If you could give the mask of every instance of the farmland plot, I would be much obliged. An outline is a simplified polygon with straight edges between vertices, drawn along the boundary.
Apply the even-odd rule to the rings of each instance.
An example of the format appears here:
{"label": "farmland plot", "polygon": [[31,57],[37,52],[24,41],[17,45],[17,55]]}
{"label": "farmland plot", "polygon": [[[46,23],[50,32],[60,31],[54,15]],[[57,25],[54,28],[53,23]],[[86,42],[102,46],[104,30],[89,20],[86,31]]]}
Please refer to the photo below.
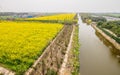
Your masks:
{"label": "farmland plot", "polygon": [[49,23],[42,23],[30,22],[32,23],[26,22],[1,22],[0,25],[0,60],[1,66],[8,68],[16,72],[17,73],[22,73],[26,71],[33,63],[42,53],[44,49],[49,43],[57,34],[62,28],[64,26],[61,24],[53,23],[55,24]]}
{"label": "farmland plot", "polygon": [[56,15],[46,16],[40,17],[30,18],[27,20],[62,20],[60,21],[67,20],[73,20],[75,15],[76,14],[58,14]]}

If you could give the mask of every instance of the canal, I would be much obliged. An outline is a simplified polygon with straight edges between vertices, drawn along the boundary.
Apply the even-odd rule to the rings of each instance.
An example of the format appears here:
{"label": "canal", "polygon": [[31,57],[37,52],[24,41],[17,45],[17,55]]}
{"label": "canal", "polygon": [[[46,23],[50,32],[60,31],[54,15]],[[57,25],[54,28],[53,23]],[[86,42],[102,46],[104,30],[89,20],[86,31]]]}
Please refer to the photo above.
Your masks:
{"label": "canal", "polygon": [[114,54],[113,54],[107,44],[106,46],[105,44],[98,35],[99,35],[91,26],[84,23],[83,24],[80,16],[81,15],[78,15],[79,21],[78,20],[79,28],[79,32],[80,48],[80,75],[120,75],[120,62],[119,64],[118,60]]}

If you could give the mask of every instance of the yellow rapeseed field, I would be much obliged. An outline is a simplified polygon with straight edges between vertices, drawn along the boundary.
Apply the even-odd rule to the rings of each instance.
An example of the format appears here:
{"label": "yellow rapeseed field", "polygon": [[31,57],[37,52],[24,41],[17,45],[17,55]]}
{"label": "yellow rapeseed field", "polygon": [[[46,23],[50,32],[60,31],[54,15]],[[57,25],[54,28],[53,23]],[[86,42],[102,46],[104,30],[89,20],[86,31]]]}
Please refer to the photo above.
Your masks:
{"label": "yellow rapeseed field", "polygon": [[73,20],[75,15],[76,14],[55,14],[57,15],[46,16],[40,17],[30,18],[27,20]]}
{"label": "yellow rapeseed field", "polygon": [[[5,67],[9,68],[17,73],[22,73],[28,69],[38,57],[39,57],[46,46],[57,34],[62,28],[64,26],[61,24],[53,23],[55,24],[50,23],[46,23],[26,22],[0,22],[0,63]],[[56,17],[55,19],[57,19]]]}

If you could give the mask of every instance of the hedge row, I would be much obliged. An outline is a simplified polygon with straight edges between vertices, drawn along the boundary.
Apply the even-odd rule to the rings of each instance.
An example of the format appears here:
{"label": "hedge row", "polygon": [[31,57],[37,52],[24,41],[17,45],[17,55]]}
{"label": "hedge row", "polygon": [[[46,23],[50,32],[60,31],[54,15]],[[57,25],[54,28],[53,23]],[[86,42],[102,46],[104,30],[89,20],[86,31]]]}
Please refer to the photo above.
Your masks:
{"label": "hedge row", "polygon": [[113,35],[107,31],[102,28],[98,26],[96,26],[100,29],[105,33],[112,38],[118,43],[120,44],[120,38]]}

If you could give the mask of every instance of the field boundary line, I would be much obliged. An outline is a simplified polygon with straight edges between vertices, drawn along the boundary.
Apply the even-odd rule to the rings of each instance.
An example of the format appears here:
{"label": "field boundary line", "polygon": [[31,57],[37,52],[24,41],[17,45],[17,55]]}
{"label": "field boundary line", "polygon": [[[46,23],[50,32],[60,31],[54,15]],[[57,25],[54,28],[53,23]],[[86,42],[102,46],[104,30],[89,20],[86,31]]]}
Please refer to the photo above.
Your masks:
{"label": "field boundary line", "polygon": [[59,34],[56,34],[55,39],[54,37],[50,44],[48,44],[48,45],[44,50],[42,54],[40,56],[33,64],[25,73],[25,75],[29,75],[33,72],[35,67],[37,67],[38,64],[40,64],[40,60],[43,59],[44,55],[48,52],[49,52],[49,49],[52,44],[53,44],[63,31],[65,27],[65,24],[62,29],[57,33]]}
{"label": "field boundary line", "polygon": [[69,51],[71,50],[72,41],[73,39],[73,35],[75,28],[75,26],[73,24],[73,29],[71,34],[69,43],[67,49],[63,62],[59,71],[59,75],[64,75],[64,71],[67,63]]}

